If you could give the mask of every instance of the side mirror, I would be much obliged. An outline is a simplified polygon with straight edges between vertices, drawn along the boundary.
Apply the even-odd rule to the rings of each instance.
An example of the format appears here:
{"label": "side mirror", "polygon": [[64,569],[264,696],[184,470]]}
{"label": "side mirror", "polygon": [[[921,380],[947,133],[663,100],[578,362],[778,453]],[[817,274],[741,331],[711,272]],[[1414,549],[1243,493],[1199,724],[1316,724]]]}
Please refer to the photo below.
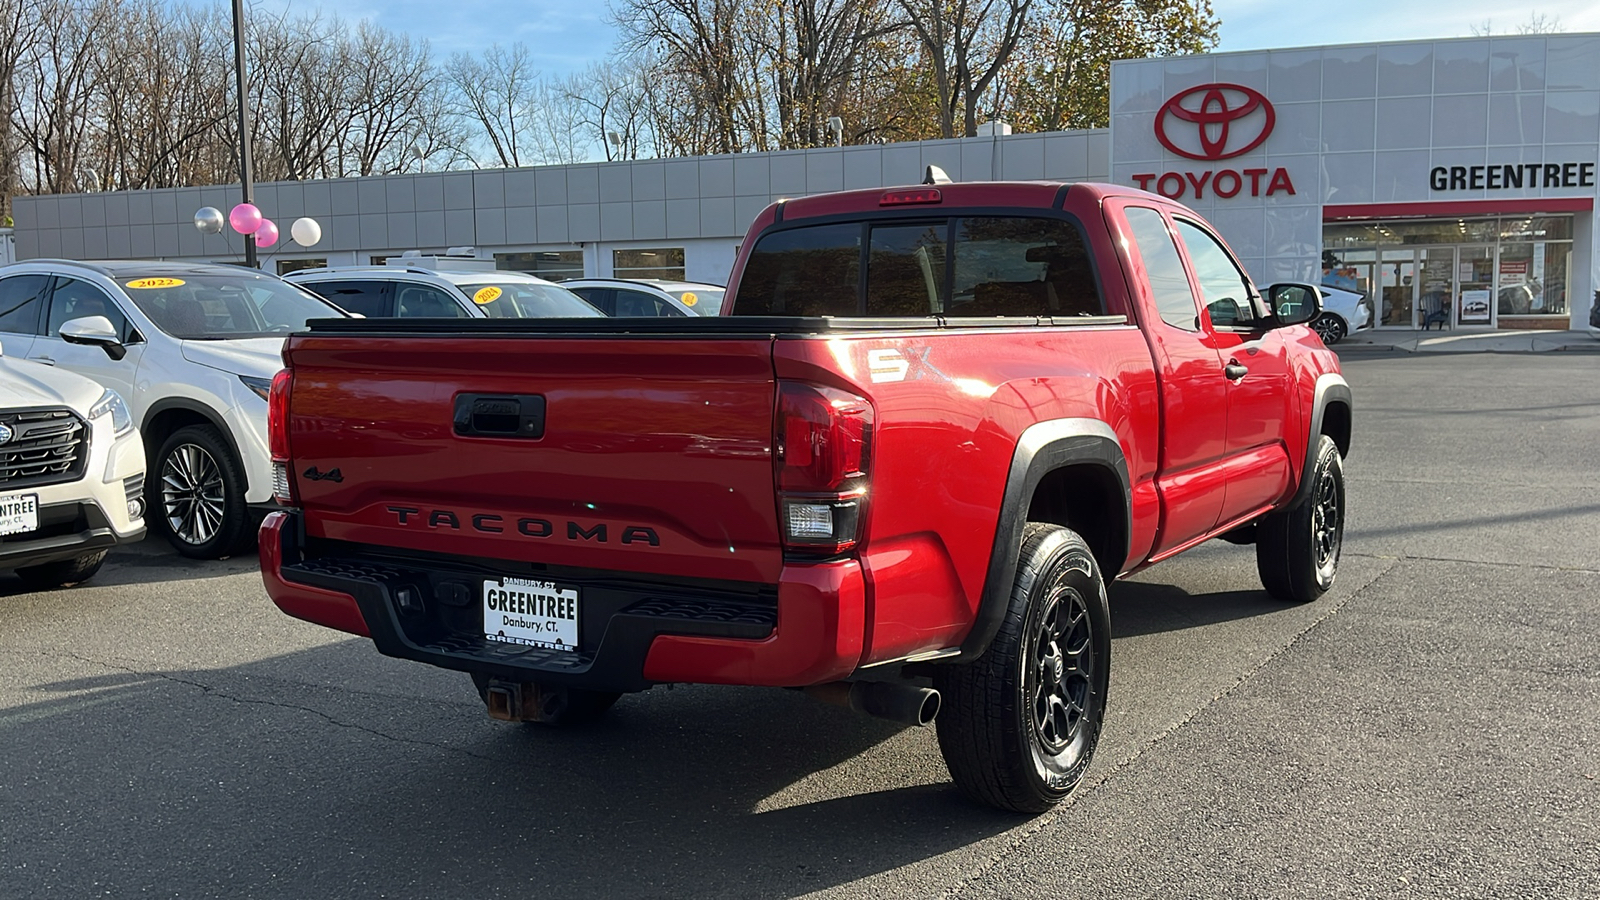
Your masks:
{"label": "side mirror", "polygon": [[61,338],[69,343],[101,347],[112,360],[122,360],[127,352],[110,320],[104,316],[87,316],[66,321],[60,327],[58,332]]}
{"label": "side mirror", "polygon": [[1266,300],[1274,327],[1283,327],[1311,322],[1321,314],[1320,292],[1315,285],[1300,283],[1279,283],[1271,286],[1267,292]]}

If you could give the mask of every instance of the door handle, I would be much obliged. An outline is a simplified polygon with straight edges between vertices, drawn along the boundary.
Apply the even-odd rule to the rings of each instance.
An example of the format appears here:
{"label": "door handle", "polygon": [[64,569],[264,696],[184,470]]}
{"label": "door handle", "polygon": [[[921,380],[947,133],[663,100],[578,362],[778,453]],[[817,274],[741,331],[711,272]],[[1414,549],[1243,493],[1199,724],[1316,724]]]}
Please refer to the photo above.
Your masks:
{"label": "door handle", "polygon": [[1229,380],[1239,380],[1245,377],[1248,373],[1248,368],[1239,363],[1236,359],[1232,359],[1225,367],[1224,371],[1226,376]]}
{"label": "door handle", "polygon": [[44,356],[31,357],[31,361],[32,361],[46,365],[54,366],[56,364],[52,357]]}

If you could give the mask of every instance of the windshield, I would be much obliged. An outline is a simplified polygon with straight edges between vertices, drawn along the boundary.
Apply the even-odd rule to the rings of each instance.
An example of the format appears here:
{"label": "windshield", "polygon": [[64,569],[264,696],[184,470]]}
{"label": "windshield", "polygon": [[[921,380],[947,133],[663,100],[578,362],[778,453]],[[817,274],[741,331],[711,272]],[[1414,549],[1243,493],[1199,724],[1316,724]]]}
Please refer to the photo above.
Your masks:
{"label": "windshield", "polygon": [[499,282],[484,282],[458,285],[459,289],[471,299],[486,316],[510,318],[575,317],[603,317],[603,313],[570,290],[552,285],[513,281]]}
{"label": "windshield", "polygon": [[689,308],[696,315],[714,317],[719,315],[725,291],[721,288],[707,287],[690,289],[663,289],[669,294]]}
{"label": "windshield", "polygon": [[337,308],[293,286],[272,277],[243,271],[237,274],[209,273],[164,277],[117,278],[131,300],[159,329],[175,338],[193,340],[226,340],[281,335],[304,330],[307,319],[344,316]]}

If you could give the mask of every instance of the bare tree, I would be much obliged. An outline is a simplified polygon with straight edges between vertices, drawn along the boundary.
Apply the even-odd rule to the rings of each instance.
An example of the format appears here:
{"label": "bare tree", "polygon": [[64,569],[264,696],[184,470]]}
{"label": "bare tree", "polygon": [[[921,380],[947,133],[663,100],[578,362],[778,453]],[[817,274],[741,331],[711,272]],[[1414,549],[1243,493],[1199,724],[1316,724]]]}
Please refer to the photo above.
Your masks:
{"label": "bare tree", "polygon": [[[1009,60],[1023,34],[1033,0],[896,0],[919,40],[931,68],[938,104],[942,137],[975,136],[980,99]],[[957,132],[958,117],[961,131]]]}
{"label": "bare tree", "polygon": [[457,95],[460,111],[480,128],[498,164],[507,167],[522,166],[533,139],[529,131],[533,128],[538,78],[526,46],[519,43],[507,50],[496,44],[481,56],[458,52],[450,58],[445,71]]}
{"label": "bare tree", "polygon": [[1492,19],[1486,19],[1480,24],[1469,25],[1471,35],[1485,37],[1498,33],[1502,34],[1511,33],[1529,35],[1564,33],[1565,29],[1560,20],[1559,15],[1548,15],[1530,9],[1527,21],[1515,25],[1510,32],[1495,32]]}
{"label": "bare tree", "polygon": [[[653,154],[655,143],[651,75],[653,60],[636,56],[616,58],[594,64],[564,80],[560,88],[573,125],[581,127],[589,139],[583,143],[600,147],[605,160],[632,159]],[[550,108],[559,109],[560,105],[550,103]]]}

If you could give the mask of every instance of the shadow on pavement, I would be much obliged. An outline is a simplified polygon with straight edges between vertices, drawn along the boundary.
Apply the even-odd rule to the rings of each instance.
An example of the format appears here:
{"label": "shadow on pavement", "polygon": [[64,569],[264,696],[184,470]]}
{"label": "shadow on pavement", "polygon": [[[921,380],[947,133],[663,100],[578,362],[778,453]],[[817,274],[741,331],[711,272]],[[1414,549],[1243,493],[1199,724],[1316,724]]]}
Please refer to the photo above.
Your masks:
{"label": "shadow on pavement", "polygon": [[1129,581],[1118,581],[1108,587],[1113,637],[1122,638],[1188,629],[1282,612],[1287,605],[1274,599],[1261,589],[1200,594],[1192,594],[1176,585]]}
{"label": "shadow on pavement", "polygon": [[[21,896],[159,893],[237,896],[793,896],[927,859],[1017,826],[1026,820],[971,805],[929,766],[931,731],[913,733],[781,690],[726,688],[661,689],[622,700],[607,719],[592,726],[561,729],[490,722],[462,677],[462,703],[395,695],[407,686],[365,682],[341,691],[304,683],[306,678],[351,669],[351,655],[371,652],[364,642],[350,641],[225,669],[75,677],[32,688],[40,700],[0,712],[0,783],[0,810],[0,843],[8,847],[7,879]],[[880,792],[842,796],[828,770],[888,740],[908,771],[887,773]]]}
{"label": "shadow on pavement", "polygon": [[[148,584],[227,576],[259,571],[259,558],[253,548],[241,554],[221,560],[196,560],[181,556],[160,536],[148,536],[136,543],[113,548],[99,572],[85,584],[92,586],[110,586],[136,584]],[[28,592],[23,583],[8,572],[0,571],[0,598]]]}

